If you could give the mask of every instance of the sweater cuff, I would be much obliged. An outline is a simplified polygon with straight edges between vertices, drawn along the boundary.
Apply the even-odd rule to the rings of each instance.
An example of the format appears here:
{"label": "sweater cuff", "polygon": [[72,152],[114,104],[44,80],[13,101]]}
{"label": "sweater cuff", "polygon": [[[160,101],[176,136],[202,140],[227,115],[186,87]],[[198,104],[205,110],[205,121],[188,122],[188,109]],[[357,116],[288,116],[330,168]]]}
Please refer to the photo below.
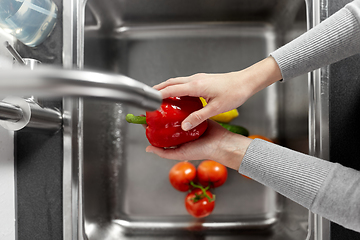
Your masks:
{"label": "sweater cuff", "polygon": [[330,64],[351,56],[360,52],[360,28],[358,16],[353,14],[356,12],[360,12],[360,8],[358,2],[349,4],[344,8],[340,10],[321,23],[294,40],[278,49],[270,54],[275,60],[279,66],[284,81],[291,79],[300,75]]}
{"label": "sweater cuff", "polygon": [[259,139],[255,139],[251,143],[246,152],[239,169],[239,173],[249,177],[267,186],[272,188],[279,193],[307,208],[310,208],[317,193],[331,168],[331,163],[323,160],[300,153]]}

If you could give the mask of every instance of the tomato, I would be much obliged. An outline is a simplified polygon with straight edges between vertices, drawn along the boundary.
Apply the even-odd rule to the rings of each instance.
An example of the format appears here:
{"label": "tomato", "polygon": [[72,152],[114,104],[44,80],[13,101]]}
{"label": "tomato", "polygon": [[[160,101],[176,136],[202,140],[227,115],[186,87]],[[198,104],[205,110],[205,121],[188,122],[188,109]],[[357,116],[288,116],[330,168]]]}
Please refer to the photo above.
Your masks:
{"label": "tomato", "polygon": [[274,143],[273,142],[273,141],[266,137],[261,135],[251,135],[247,137],[253,139],[257,138],[270,142]]}
{"label": "tomato", "polygon": [[210,215],[213,210],[215,206],[215,199],[212,198],[214,197],[212,194],[209,190],[206,190],[206,192],[211,200],[211,201],[204,195],[202,190],[198,188],[197,188],[188,193],[185,199],[185,207],[189,214],[195,217],[200,218]]}
{"label": "tomato", "polygon": [[179,162],[172,167],[169,173],[169,179],[172,186],[176,189],[183,192],[188,191],[190,187],[190,182],[194,180],[196,176],[196,169],[194,165],[188,162]]}
{"label": "tomato", "polygon": [[215,161],[211,160],[206,160],[201,162],[197,168],[197,174],[198,182],[205,187],[209,185],[210,183],[210,187],[218,187],[224,184],[227,178],[228,173],[227,172],[227,168],[223,165]]}

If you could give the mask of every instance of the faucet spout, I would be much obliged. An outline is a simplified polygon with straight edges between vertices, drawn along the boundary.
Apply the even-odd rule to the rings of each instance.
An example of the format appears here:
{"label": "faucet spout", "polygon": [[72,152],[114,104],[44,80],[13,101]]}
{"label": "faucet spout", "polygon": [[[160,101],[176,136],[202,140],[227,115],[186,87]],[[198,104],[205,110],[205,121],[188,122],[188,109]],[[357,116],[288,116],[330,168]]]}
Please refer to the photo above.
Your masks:
{"label": "faucet spout", "polygon": [[153,111],[159,108],[162,102],[162,97],[159,91],[152,88],[145,84],[125,76],[117,74],[111,74],[92,71],[76,70],[68,70],[46,67],[40,67],[34,70],[22,69],[13,70],[9,69],[0,71],[0,96],[9,95],[33,95],[41,97],[64,97],[68,96],[85,97],[93,97],[125,103],[149,111]]}

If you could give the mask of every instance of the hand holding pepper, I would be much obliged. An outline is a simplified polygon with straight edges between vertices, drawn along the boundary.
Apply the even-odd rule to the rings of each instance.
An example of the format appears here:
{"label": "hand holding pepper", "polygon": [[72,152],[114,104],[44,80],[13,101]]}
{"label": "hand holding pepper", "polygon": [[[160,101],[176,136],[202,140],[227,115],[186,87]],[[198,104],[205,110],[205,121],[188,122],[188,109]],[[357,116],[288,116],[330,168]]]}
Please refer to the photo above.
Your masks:
{"label": "hand holding pepper", "polygon": [[153,153],[163,158],[178,160],[194,160],[211,159],[233,169],[238,170],[247,148],[252,140],[240,134],[236,134],[227,130],[219,124],[212,120],[208,120],[208,126],[207,130],[199,139],[183,144],[177,148],[165,149],[152,146],[147,146],[146,151]]}
{"label": "hand holding pepper", "polygon": [[207,101],[208,105],[202,109],[191,114],[183,121],[182,126],[184,130],[188,130],[196,126],[205,120],[215,115],[226,112],[239,107],[249,98],[257,92],[282,78],[280,70],[276,61],[271,56],[247,68],[240,71],[217,74],[197,74],[187,77],[182,77],[172,78],[153,87],[161,92],[163,98],[175,96],[193,96],[202,97]]}
{"label": "hand holding pepper", "polygon": [[[239,142],[250,140],[241,135],[248,136],[248,131],[244,128],[240,126],[228,125],[223,126],[211,120],[206,121],[191,130],[186,132],[181,129],[181,122],[192,112],[202,108],[202,103],[198,97],[181,97],[164,99],[162,105],[159,110],[152,112],[147,112],[147,116],[135,116],[129,113],[126,117],[126,120],[131,123],[146,124],[146,135],[151,145],[147,147],[146,151],[155,153],[161,157],[180,160],[190,160],[213,159],[231,168],[235,169],[239,167],[239,163],[238,159],[242,159],[242,157],[238,158],[238,154],[244,154],[244,149],[239,149]],[[181,145],[179,148],[168,148]]]}

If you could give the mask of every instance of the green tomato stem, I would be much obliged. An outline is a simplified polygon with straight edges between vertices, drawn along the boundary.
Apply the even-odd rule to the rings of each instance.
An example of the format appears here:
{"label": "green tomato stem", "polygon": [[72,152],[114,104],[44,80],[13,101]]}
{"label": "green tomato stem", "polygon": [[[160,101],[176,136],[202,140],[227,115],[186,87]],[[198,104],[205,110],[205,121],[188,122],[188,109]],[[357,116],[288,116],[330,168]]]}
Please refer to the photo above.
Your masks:
{"label": "green tomato stem", "polygon": [[144,116],[135,116],[132,114],[127,114],[126,117],[126,121],[130,123],[139,124],[147,124],[146,119],[146,117]]}
{"label": "green tomato stem", "polygon": [[203,194],[209,201],[210,202],[214,201],[215,199],[215,195],[213,195],[213,198],[209,198],[211,197],[206,193],[206,190],[208,190],[210,186],[208,186],[205,188],[200,185],[195,184],[192,180],[190,183],[190,185],[196,188],[198,188],[202,190]]}

